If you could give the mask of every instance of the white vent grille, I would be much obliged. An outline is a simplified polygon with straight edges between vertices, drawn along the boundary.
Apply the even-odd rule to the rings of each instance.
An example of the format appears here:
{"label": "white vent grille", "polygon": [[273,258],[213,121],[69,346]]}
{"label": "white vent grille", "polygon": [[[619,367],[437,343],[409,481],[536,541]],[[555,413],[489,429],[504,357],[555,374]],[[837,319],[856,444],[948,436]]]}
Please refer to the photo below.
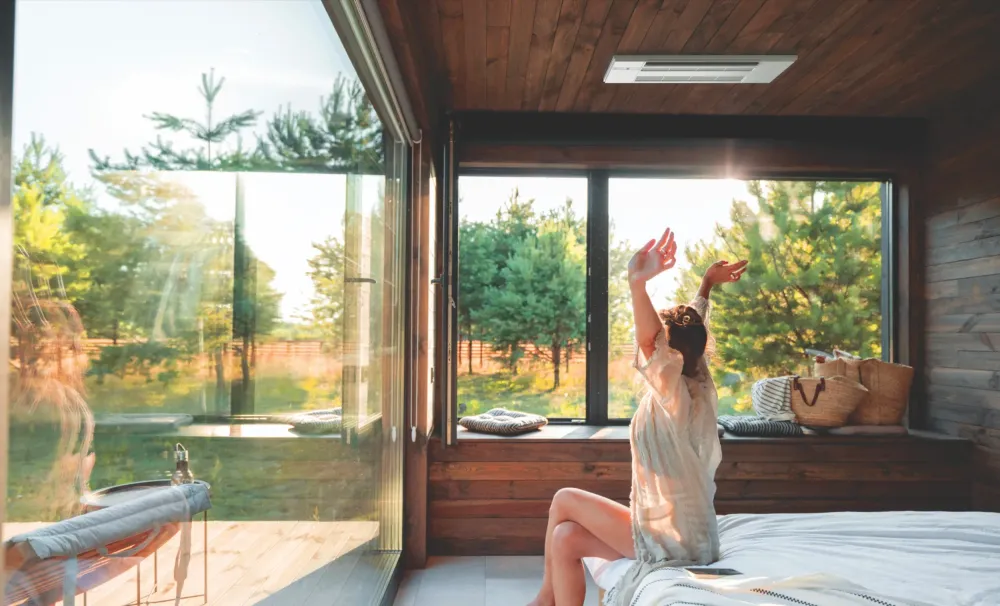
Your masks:
{"label": "white vent grille", "polygon": [[729,84],[740,83],[770,83],[796,60],[795,56],[705,56],[683,55],[679,56],[614,56],[603,80],[607,83]]}

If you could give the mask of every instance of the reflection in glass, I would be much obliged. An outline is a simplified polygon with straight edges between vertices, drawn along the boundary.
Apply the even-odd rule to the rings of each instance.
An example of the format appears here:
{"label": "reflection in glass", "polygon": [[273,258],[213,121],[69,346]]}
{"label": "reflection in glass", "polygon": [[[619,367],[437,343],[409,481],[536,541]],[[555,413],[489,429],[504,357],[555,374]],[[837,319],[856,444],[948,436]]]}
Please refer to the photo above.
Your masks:
{"label": "reflection in glass", "polygon": [[[151,520],[122,552],[144,546],[95,577],[80,573],[76,589],[96,605],[174,599],[177,587],[170,572],[179,553],[190,565],[183,587],[184,600],[205,595],[203,565],[216,580],[207,593],[210,604],[238,598],[245,603],[361,603],[375,596],[401,547],[401,441],[394,438],[402,421],[403,170],[407,150],[384,129],[349,62],[320,2],[248,4],[235,16],[230,2],[113,4],[68,2],[58,12],[19,3],[18,64],[14,210],[16,263],[10,358],[14,374],[5,537],[55,528],[64,520],[94,520],[94,494],[116,506],[169,485],[177,450],[187,449],[194,481],[182,516]],[[183,518],[207,508],[210,558]],[[54,109],[46,103],[50,81],[78,91],[79,102]],[[244,48],[246,32],[258,29],[280,40],[279,48]],[[38,64],[40,32],[53,33],[59,60]],[[198,40],[191,55],[162,53],[188,35]],[[151,534],[150,529],[181,523],[176,534]],[[32,581],[20,588],[39,597],[44,591]],[[210,485],[211,507],[196,491]]]}
{"label": "reflection in glass", "polygon": [[586,245],[587,183],[586,178],[466,177],[460,177],[459,290],[458,406],[461,415],[479,414],[496,407],[560,418],[584,418],[586,397]]}
{"label": "reflection in glass", "polygon": [[717,343],[711,366],[719,392],[719,415],[751,414],[750,386],[760,378],[812,373],[804,349],[830,351],[837,348],[866,357],[881,357],[882,219],[881,184],[866,182],[801,182],[616,178],[608,182],[611,231],[609,243],[609,418],[630,418],[641,394],[631,364],[634,356],[632,316],[627,281],[627,264],[633,252],[669,225],[680,240],[676,267],[648,284],[653,303],[660,307],[689,302],[696,294],[706,268],[717,260],[749,260],[749,267],[742,281],[713,290],[712,329]]}

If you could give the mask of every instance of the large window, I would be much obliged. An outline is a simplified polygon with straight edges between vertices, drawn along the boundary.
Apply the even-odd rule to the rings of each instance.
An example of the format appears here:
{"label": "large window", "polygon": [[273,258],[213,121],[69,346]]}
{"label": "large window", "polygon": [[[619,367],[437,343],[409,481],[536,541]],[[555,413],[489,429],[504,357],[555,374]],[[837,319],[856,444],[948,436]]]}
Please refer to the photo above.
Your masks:
{"label": "large window", "polygon": [[586,415],[587,178],[583,177],[462,176],[459,185],[459,290],[458,397],[459,415],[476,414],[499,407],[566,419],[583,419]]}
{"label": "large window", "polygon": [[[68,2],[18,2],[14,134],[14,250],[10,467],[5,537],[81,513],[81,499],[92,492],[171,477],[176,443],[188,449],[194,478],[211,483],[210,549],[233,557],[209,559],[210,604],[227,600],[334,603],[342,590],[358,603],[377,597],[381,575],[354,573],[358,557],[401,550],[401,439],[406,269],[404,188],[408,151],[369,96],[321,0],[286,2]],[[171,586],[152,587],[152,557],[138,563],[150,602],[173,598]],[[202,547],[196,539],[185,597],[200,595]],[[112,603],[120,587],[109,584],[91,592],[90,603]],[[275,549],[288,554],[289,570],[273,567]]]}
{"label": "large window", "polygon": [[582,418],[592,423],[628,422],[643,392],[634,368],[634,330],[626,267],[635,250],[670,226],[679,238],[678,265],[647,285],[658,309],[689,302],[697,292],[705,269],[716,260],[750,261],[742,281],[715,289],[711,325],[717,342],[710,366],[719,390],[719,415],[751,414],[750,387],[760,378],[812,372],[808,350],[830,351],[838,349],[866,357],[888,357],[892,319],[884,317],[891,286],[889,259],[884,264],[883,218],[889,206],[887,183],[871,181],[757,180],[658,178],[595,171],[577,177],[464,175],[460,180],[458,398],[459,416],[499,407],[541,413],[554,420]]}
{"label": "large window", "polygon": [[807,349],[830,351],[836,348],[866,357],[882,356],[882,184],[871,182],[815,181],[751,181],[692,179],[611,178],[609,185],[610,230],[609,245],[609,418],[628,418],[634,412],[639,394],[631,364],[634,356],[632,315],[626,282],[627,264],[632,252],[669,225],[679,238],[677,266],[650,283],[648,290],[658,309],[690,301],[697,292],[705,269],[716,260],[751,262],[742,281],[715,289],[711,325],[717,344],[711,367],[719,392],[719,414],[751,414],[750,385],[759,378],[811,373]]}

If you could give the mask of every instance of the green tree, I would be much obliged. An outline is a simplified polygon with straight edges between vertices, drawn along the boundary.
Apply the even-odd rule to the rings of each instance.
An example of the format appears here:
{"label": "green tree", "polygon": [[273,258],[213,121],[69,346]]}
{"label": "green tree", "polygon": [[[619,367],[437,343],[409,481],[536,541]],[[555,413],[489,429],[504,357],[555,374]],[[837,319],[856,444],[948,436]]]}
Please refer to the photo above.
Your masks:
{"label": "green tree", "polygon": [[515,244],[500,274],[502,286],[489,289],[482,311],[482,320],[488,334],[502,343],[530,344],[535,355],[551,362],[553,370],[553,388],[560,387],[560,365],[567,346],[584,338],[586,329],[585,307],[586,275],[586,235],[585,222],[575,215],[571,200],[567,200],[565,206],[544,215],[534,231]]}
{"label": "green tree", "polygon": [[302,111],[293,111],[290,106],[280,109],[268,120],[266,133],[258,141],[258,152],[274,170],[317,173],[332,172],[347,172],[357,174],[384,174],[383,130],[379,119],[360,82],[338,74],[331,94],[320,99],[319,114]]}
{"label": "green tree", "polygon": [[63,166],[63,158],[59,151],[48,146],[43,137],[33,135],[14,165],[12,206],[14,214],[14,246],[21,254],[15,255],[14,276],[21,279],[30,266],[34,284],[52,290],[64,291],[71,300],[87,288],[89,269],[84,261],[88,253],[87,248],[73,239],[72,234],[66,230],[67,217],[87,212],[92,205],[85,192],[75,188],[68,182]]}
{"label": "green tree", "polygon": [[499,275],[498,265],[505,264],[506,260],[497,258],[495,249],[499,236],[492,225],[479,222],[471,222],[463,221],[460,226],[459,285],[459,330],[469,341],[467,360],[469,374],[473,374],[473,363],[472,342],[484,339],[484,333],[477,320],[482,313],[491,290]]}
{"label": "green tree", "polygon": [[[124,161],[115,163],[107,157],[101,158],[91,148],[90,153],[94,172],[125,171],[147,168],[162,171],[188,170],[209,171],[221,170],[225,171],[250,170],[264,166],[264,160],[257,149],[244,149],[241,135],[244,130],[255,126],[262,111],[248,110],[219,119],[214,115],[215,103],[225,82],[225,77],[216,80],[213,69],[209,74],[202,73],[198,91],[206,104],[205,122],[156,111],[145,117],[153,122],[157,130],[186,135],[202,144],[194,148],[176,149],[173,143],[158,136],[155,142],[145,145],[137,155],[124,150]],[[237,138],[235,147],[226,148],[224,144],[232,137]]]}
{"label": "green tree", "polygon": [[335,237],[331,236],[321,243],[311,245],[317,253],[308,260],[309,270],[308,274],[313,284],[314,292],[310,307],[311,316],[309,320],[312,325],[320,330],[322,335],[332,347],[337,348],[343,344],[344,320],[344,301],[345,293],[344,272],[345,253],[343,244]]}
{"label": "green tree", "polygon": [[[757,378],[795,373],[803,361],[804,348],[832,349],[836,347],[868,357],[881,354],[881,203],[878,183],[812,182],[751,182],[749,188],[756,201],[757,210],[744,201],[733,201],[730,227],[718,227],[714,239],[696,244],[685,251],[691,266],[681,277],[677,301],[687,301],[695,294],[704,272],[717,259],[747,259],[751,262],[744,279],[714,293],[712,329],[718,341],[714,372],[718,381],[733,372],[741,376],[743,392]],[[740,402],[745,407],[749,396],[742,397]]]}

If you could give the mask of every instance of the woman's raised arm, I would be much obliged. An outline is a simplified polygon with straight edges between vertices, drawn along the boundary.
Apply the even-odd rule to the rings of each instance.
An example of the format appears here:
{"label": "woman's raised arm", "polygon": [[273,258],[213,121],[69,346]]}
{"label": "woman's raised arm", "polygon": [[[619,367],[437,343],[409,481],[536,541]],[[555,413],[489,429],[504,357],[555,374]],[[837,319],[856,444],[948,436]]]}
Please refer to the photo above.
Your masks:
{"label": "woman's raised arm", "polygon": [[656,335],[662,330],[662,324],[646,290],[647,282],[661,273],[673,267],[676,262],[676,244],[673,233],[668,227],[659,240],[651,240],[631,258],[628,268],[628,276],[631,293],[637,344],[646,359],[650,358],[655,350]]}

